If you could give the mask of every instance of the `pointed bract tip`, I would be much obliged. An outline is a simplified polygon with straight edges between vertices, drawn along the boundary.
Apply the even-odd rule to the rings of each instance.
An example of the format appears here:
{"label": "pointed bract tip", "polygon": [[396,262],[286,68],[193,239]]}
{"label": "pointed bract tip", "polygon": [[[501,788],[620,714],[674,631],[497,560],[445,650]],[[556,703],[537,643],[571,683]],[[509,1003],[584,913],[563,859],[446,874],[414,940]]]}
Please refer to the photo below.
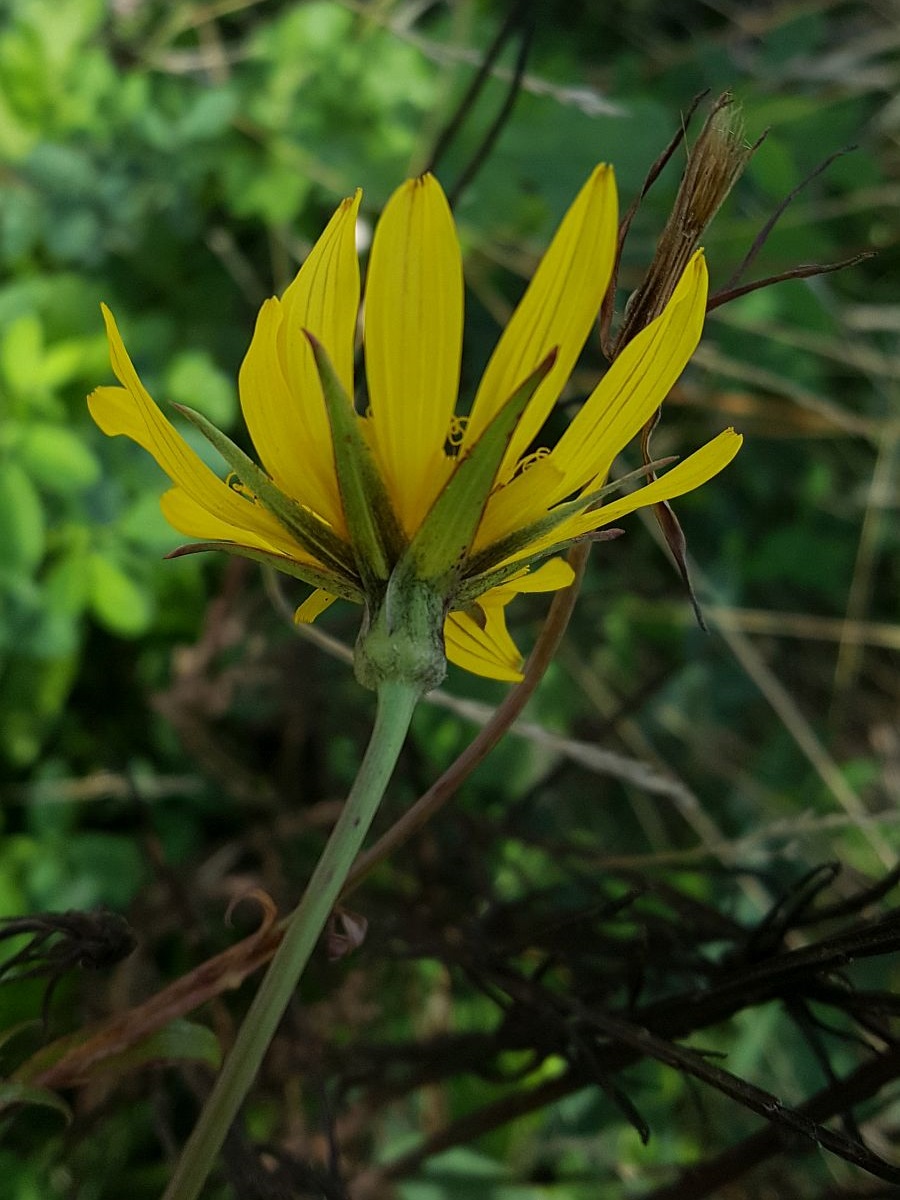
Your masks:
{"label": "pointed bract tip", "polygon": [[560,348],[558,345],[552,348],[538,366],[536,371],[545,374],[550,372],[556,363],[559,356]]}
{"label": "pointed bract tip", "polygon": [[113,340],[117,334],[117,326],[114,315],[109,307],[105,302],[101,301],[100,308],[108,339]]}
{"label": "pointed bract tip", "polygon": [[163,560],[171,560],[197,552],[198,548],[198,543],[184,544],[170,551],[163,556]]}

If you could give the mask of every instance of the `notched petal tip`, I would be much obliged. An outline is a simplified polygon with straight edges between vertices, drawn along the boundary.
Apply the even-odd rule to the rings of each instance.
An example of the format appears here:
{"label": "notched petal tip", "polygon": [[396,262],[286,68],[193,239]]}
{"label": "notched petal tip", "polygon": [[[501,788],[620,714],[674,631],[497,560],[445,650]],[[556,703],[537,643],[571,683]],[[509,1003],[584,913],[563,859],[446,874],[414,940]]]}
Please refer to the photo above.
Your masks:
{"label": "notched petal tip", "polygon": [[615,182],[615,170],[612,164],[604,162],[600,162],[594,168],[590,177],[590,182],[608,185]]}

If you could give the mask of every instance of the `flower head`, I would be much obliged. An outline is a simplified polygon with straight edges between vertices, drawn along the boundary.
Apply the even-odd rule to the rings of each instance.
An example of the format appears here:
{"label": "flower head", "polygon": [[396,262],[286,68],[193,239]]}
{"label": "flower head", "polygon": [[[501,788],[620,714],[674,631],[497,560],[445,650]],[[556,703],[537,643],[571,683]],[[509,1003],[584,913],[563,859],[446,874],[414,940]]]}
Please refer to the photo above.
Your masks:
{"label": "flower head", "polygon": [[732,459],[742,439],[729,429],[650,484],[608,503],[606,478],[614,459],[662,403],[699,341],[706,304],[707,276],[702,254],[693,255],[663,313],[627,344],[555,445],[546,453],[528,454],[576,363],[609,285],[618,234],[616,192],[611,169],[599,165],[572,204],[490,358],[467,418],[456,415],[462,345],[463,285],[461,253],[450,209],[438,182],[430,175],[408,181],[393,194],[376,228],[368,270],[364,326],[367,408],[363,415],[355,408],[353,368],[360,286],[354,231],[361,194],[343,201],[283,298],[265,301],[240,373],[241,406],[261,467],[195,412],[182,409],[221,453],[241,487],[230,487],[203,463],[149,397],[129,359],[112,315],[104,306],[113,369],[122,387],[99,387],[88,397],[92,416],[106,433],[128,435],[152,454],[174,484],[161,500],[164,513],[176,530],[203,541],[182,551],[213,548],[259,560],[314,586],[296,618],[308,622],[339,597],[367,607],[357,673],[373,686],[392,671],[433,687],[443,673],[445,657],[480,675],[516,681],[522,660],[506,629],[504,607],[519,592],[558,590],[572,582],[572,571],[558,553],[640,507],[676,497],[706,482]]}

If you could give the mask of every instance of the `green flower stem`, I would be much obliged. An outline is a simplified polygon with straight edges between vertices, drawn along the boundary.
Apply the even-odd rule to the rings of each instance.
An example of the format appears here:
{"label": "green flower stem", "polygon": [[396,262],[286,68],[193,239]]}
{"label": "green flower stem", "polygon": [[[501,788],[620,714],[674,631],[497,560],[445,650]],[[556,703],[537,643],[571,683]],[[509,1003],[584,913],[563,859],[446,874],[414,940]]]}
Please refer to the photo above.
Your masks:
{"label": "green flower stem", "polygon": [[284,937],[259,988],[163,1196],[163,1200],[196,1200],[215,1162],[228,1131],[255,1078],[272,1039],[334,905],[377,810],[401,750],[420,691],[409,684],[388,681],[379,687],[376,719],[368,748],[342,811],[301,900],[289,920]]}

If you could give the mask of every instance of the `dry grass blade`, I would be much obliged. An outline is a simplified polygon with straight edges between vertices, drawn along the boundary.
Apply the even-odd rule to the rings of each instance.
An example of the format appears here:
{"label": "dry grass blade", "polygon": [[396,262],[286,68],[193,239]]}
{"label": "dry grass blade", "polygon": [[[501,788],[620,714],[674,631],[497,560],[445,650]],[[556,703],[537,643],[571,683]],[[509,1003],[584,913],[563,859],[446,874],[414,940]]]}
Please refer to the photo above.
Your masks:
{"label": "dry grass blade", "polygon": [[840,646],[834,680],[834,703],[838,703],[853,684],[859,668],[861,642],[853,636],[868,608],[871,597],[873,576],[886,525],[886,509],[897,501],[898,447],[900,443],[900,423],[885,424],[871,483],[867,491],[865,512],[860,533],[855,564],[840,641]]}
{"label": "dry grass blade", "polygon": [[882,865],[889,867],[896,861],[896,853],[881,833],[867,826],[867,809],[860,798],[847,782],[838,765],[826,749],[791,694],[765,662],[751,641],[737,628],[719,625],[719,630],[734,656],[771,706],[830,794],[847,814],[859,823],[860,829]]}

